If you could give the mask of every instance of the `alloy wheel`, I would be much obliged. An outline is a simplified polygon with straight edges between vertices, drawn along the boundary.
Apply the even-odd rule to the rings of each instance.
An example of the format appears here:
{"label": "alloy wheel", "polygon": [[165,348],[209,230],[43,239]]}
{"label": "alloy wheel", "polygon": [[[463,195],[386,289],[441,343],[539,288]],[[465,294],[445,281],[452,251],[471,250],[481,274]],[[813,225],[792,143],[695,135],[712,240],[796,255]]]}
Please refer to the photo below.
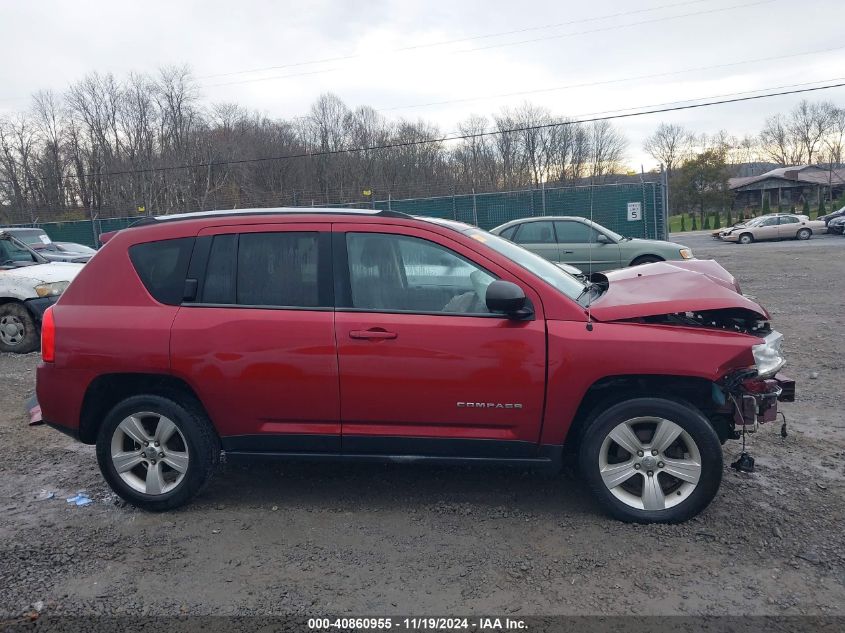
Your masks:
{"label": "alloy wheel", "polygon": [[665,510],[679,504],[689,497],[699,484],[702,472],[702,462],[699,450],[694,440],[679,424],[660,417],[636,417],[620,423],[609,432],[602,444],[599,457],[599,469],[602,480],[610,492],[619,500],[631,508],[649,511]]}
{"label": "alloy wheel", "polygon": [[119,477],[135,491],[149,495],[160,495],[170,492],[180,484],[184,478],[189,466],[189,455],[188,446],[184,436],[178,427],[171,419],[153,412],[138,412],[123,419],[116,428],[112,436],[110,453],[112,464]]}

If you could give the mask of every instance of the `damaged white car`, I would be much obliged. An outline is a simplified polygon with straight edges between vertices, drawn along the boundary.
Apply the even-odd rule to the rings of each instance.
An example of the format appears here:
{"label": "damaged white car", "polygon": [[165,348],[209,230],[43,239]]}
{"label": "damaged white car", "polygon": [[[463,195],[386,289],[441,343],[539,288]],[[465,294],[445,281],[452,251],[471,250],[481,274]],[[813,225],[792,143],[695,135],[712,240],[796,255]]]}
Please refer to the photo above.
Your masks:
{"label": "damaged white car", "polygon": [[54,303],[82,268],[82,264],[58,262],[49,262],[22,242],[0,229],[0,352],[28,353],[37,349],[39,345],[39,330],[42,316],[45,310]]}

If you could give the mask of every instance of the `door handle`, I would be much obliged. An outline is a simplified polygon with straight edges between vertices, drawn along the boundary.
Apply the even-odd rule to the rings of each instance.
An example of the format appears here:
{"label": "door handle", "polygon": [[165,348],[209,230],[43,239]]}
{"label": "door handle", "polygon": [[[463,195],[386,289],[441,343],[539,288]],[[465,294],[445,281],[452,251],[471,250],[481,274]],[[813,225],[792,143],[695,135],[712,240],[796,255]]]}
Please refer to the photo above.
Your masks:
{"label": "door handle", "polygon": [[570,250],[565,250],[564,249],[563,254],[574,254],[574,251]]}
{"label": "door handle", "polygon": [[389,332],[385,330],[373,328],[368,330],[353,330],[349,332],[349,337],[353,339],[363,339],[378,340],[397,339],[397,333],[393,332]]}

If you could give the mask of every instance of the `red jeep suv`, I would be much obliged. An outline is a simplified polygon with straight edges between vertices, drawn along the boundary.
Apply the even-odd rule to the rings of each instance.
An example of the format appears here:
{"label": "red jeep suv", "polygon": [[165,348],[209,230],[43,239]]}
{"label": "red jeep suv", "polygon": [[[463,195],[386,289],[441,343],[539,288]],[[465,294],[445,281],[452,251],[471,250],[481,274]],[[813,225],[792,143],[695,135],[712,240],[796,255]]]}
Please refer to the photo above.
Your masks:
{"label": "red jeep suv", "polygon": [[568,453],[577,458],[584,478],[603,509],[623,521],[682,522],[705,508],[719,488],[723,468],[721,443],[776,417],[777,400],[792,400],[795,383],[775,373],[782,367],[781,336],[770,329],[767,311],[740,293],[732,275],[712,261],[661,262],[593,276],[587,284],[509,241],[462,223],[390,212],[305,209],[258,209],[198,213],[152,218],[113,235],[45,316],[36,390],[45,421],[85,443],[95,444],[102,474],[116,493],[141,509],[166,510],[185,504],[205,487],[220,457],[251,457],[462,462],[496,461],[557,466]]}

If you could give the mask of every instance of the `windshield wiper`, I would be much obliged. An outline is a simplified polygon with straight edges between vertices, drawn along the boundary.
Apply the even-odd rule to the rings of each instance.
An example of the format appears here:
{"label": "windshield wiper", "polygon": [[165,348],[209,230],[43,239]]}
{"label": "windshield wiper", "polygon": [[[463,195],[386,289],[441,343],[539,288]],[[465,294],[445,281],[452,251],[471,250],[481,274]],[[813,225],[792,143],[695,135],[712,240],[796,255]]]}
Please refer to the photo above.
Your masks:
{"label": "windshield wiper", "polygon": [[589,295],[592,290],[601,288],[598,283],[592,282],[587,282],[584,288],[581,292],[576,299],[576,302],[580,302],[581,298],[585,295]]}

